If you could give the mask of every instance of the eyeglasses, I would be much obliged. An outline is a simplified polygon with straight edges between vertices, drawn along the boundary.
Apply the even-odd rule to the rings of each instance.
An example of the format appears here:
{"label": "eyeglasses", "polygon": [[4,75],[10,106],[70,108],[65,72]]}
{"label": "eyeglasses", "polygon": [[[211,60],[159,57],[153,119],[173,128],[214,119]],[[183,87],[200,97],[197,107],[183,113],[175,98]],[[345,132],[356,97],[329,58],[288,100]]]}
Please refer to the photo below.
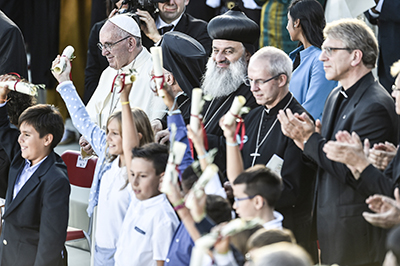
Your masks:
{"label": "eyeglasses", "polygon": [[97,43],[97,47],[102,51],[104,49],[108,51],[109,52],[111,52],[112,47],[121,42],[131,37],[132,36],[126,36],[126,37],[113,43],[105,43],[104,46],[101,42]]}
{"label": "eyeglasses", "polygon": [[237,207],[239,207],[239,202],[242,201],[252,199],[257,195],[253,195],[255,196],[251,196],[239,198],[234,197],[234,201],[235,201]]}
{"label": "eyeglasses", "polygon": [[397,87],[394,83],[392,86],[392,91],[400,91],[400,87]]}
{"label": "eyeglasses", "polygon": [[258,87],[278,77],[283,74],[285,73],[281,73],[279,74],[278,74],[270,78],[265,80],[259,79],[254,80],[249,78],[250,77],[246,77],[244,80],[245,85],[249,86],[253,83]]}
{"label": "eyeglasses", "polygon": [[344,48],[336,47],[321,47],[323,53],[324,51],[328,57],[332,56],[332,51],[339,50],[345,50],[350,51],[355,49],[353,49],[345,47]]}

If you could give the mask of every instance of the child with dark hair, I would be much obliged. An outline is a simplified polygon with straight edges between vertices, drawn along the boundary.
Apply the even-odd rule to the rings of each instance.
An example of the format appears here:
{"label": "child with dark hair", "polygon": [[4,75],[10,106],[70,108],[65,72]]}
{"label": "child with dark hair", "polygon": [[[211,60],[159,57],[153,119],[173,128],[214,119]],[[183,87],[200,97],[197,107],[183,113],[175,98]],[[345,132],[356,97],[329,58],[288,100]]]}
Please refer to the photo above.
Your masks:
{"label": "child with dark hair", "polygon": [[[164,265],[164,263],[172,237],[179,223],[178,219],[171,205],[168,201],[166,195],[161,193],[159,190],[160,179],[163,177],[168,158],[168,147],[155,143],[151,143],[141,147],[132,149],[132,160],[130,164],[127,163],[127,167],[130,183],[136,197],[131,203],[128,209],[122,226],[121,233],[117,246],[117,250],[115,254],[115,265]],[[124,154],[126,150],[124,146]]]}
{"label": "child with dark hair", "polygon": [[257,165],[248,169],[236,178],[233,183],[233,192],[235,197],[235,201],[233,207],[241,218],[251,219],[258,218],[265,222],[263,226],[267,229],[274,228],[282,229],[282,224],[283,216],[274,210],[274,206],[280,197],[283,186],[281,179],[273,172],[268,168],[262,165]]}
{"label": "child with dark hair", "polygon": [[[0,142],[7,154],[12,160],[8,177],[8,187],[6,197],[5,211],[3,216],[4,222],[1,236],[0,265],[39,265],[50,266],[66,265],[66,252],[64,245],[68,221],[70,185],[67,174],[67,169],[61,158],[52,150],[60,142],[64,129],[63,120],[58,110],[53,106],[40,104],[28,108],[20,115],[18,123],[19,131],[11,127],[7,112],[7,95],[9,91],[7,87],[0,87]],[[2,76],[0,80],[12,80],[15,78],[8,76]],[[7,178],[5,175],[0,178]]]}

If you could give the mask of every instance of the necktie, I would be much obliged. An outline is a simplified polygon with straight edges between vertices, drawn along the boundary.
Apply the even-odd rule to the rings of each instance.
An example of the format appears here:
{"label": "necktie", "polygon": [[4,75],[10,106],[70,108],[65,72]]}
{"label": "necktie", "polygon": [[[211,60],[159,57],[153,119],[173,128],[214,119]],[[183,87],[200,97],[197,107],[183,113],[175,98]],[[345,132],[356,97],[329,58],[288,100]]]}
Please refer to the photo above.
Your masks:
{"label": "necktie", "polygon": [[161,35],[163,35],[167,32],[171,31],[173,29],[174,25],[167,25],[169,26],[165,26],[159,29],[158,30]]}

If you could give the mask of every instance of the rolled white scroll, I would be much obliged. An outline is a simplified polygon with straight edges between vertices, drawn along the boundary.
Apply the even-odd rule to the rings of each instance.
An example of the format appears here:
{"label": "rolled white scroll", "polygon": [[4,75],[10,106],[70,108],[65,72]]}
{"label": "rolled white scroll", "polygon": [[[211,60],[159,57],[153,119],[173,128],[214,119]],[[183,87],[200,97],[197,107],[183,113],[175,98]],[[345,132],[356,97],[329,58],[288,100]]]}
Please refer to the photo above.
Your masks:
{"label": "rolled white scroll", "polygon": [[191,108],[190,127],[196,134],[199,129],[200,125],[200,120],[198,117],[200,113],[202,108],[202,103],[201,105],[202,99],[202,90],[199,88],[194,88],[192,91]]}
{"label": "rolled white scroll", "polygon": [[163,181],[161,185],[161,192],[166,194],[170,193],[170,183],[176,184],[176,183],[178,179],[178,173],[176,169],[176,166],[180,164],[182,162],[186,149],[187,145],[184,143],[176,141],[174,141],[172,150],[169,155],[168,162],[163,179]]}
{"label": "rolled white scroll", "polygon": [[218,167],[214,164],[209,164],[203,173],[197,181],[193,186],[192,189],[192,193],[189,194],[186,200],[185,204],[187,208],[192,209],[193,207],[194,202],[192,201],[196,200],[201,197],[204,192],[203,191],[208,182],[218,173]]}
{"label": "rolled white scroll", "polygon": [[7,85],[11,91],[12,90],[17,91],[17,92],[33,96],[37,96],[37,90],[44,87],[44,85],[35,85],[31,83],[23,81],[13,80],[15,81],[6,81],[0,82],[0,86],[4,86]]}
{"label": "rolled white scroll", "polygon": [[129,74],[125,75],[125,77],[124,84],[133,84],[131,83],[135,82],[136,78],[136,74]]}
{"label": "rolled white scroll", "polygon": [[[163,77],[164,73],[163,72],[162,50],[163,49],[159,46],[157,47],[152,47],[151,46],[150,51],[152,55],[153,65],[154,71],[154,75],[158,77]],[[161,90],[160,90],[163,80],[163,78],[155,78],[156,86],[158,93],[160,97],[164,97],[165,95],[165,91]]]}
{"label": "rolled white scroll", "polygon": [[74,51],[74,49],[73,47],[69,45],[64,50],[60,58],[60,62],[53,68],[53,70],[56,74],[60,74],[65,70],[67,62],[67,60],[72,60]]}
{"label": "rolled white scroll", "polygon": [[241,109],[244,105],[246,103],[246,99],[244,96],[240,95],[234,98],[234,100],[230,109],[226,114],[224,120],[224,124],[229,126],[232,125],[232,124],[236,118],[235,116],[238,116]]}

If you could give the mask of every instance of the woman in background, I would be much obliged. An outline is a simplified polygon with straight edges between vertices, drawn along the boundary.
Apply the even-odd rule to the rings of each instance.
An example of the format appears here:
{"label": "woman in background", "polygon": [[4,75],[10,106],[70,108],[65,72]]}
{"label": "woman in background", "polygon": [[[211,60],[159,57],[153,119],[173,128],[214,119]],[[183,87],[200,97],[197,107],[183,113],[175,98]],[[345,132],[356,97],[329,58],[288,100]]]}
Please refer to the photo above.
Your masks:
{"label": "woman in background", "polygon": [[327,97],[333,88],[337,86],[337,81],[328,81],[325,77],[325,72],[323,68],[323,64],[319,59],[321,51],[321,46],[323,42],[323,30],[325,26],[325,20],[323,8],[319,2],[315,0],[293,0],[288,9],[288,20],[287,29],[290,35],[292,41],[299,41],[299,47],[290,53],[289,55],[293,62],[293,72],[289,88],[299,103],[312,115],[315,120],[321,118],[325,102]]}

